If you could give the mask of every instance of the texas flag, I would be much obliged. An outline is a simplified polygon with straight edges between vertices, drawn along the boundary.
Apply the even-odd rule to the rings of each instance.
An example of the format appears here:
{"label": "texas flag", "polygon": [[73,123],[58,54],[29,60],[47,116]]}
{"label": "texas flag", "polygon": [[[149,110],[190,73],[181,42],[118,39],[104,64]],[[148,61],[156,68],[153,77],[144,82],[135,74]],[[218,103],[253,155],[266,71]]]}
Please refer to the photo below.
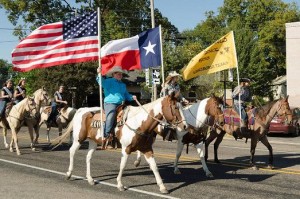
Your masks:
{"label": "texas flag", "polygon": [[161,66],[161,50],[160,29],[161,28],[157,27],[156,28],[145,31],[133,37],[115,40],[109,42],[101,48],[101,57],[102,71],[102,75],[105,75],[109,69],[110,69],[114,66],[121,66],[123,70],[145,69],[150,67],[154,67]]}

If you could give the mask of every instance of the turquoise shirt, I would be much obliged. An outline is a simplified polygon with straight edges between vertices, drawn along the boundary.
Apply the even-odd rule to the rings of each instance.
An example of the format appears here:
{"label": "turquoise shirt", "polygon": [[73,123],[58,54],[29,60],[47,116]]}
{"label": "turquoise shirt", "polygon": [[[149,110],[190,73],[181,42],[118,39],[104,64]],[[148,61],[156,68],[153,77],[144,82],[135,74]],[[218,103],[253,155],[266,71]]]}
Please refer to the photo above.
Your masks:
{"label": "turquoise shirt", "polygon": [[[118,79],[112,78],[106,78],[108,79],[101,78],[102,82],[102,87],[104,90],[104,94],[105,98],[104,99],[104,103],[121,104],[125,101],[133,101],[132,95],[127,92],[126,85],[121,81],[116,80]],[[100,77],[97,77],[97,81],[100,85]]]}

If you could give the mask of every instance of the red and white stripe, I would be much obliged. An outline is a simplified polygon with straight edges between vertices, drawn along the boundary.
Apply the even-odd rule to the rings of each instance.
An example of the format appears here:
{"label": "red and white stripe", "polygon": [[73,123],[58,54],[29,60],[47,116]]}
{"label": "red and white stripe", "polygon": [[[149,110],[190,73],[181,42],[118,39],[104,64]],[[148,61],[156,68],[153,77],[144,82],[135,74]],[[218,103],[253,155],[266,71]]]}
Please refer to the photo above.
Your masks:
{"label": "red and white stripe", "polygon": [[63,25],[61,21],[56,23],[48,24],[40,27],[34,31],[27,37],[19,43],[12,53],[13,70],[23,72],[29,71],[33,69],[40,68],[44,68],[52,66],[74,63],[91,61],[98,60],[98,36],[94,36],[78,38],[75,39],[63,40]]}

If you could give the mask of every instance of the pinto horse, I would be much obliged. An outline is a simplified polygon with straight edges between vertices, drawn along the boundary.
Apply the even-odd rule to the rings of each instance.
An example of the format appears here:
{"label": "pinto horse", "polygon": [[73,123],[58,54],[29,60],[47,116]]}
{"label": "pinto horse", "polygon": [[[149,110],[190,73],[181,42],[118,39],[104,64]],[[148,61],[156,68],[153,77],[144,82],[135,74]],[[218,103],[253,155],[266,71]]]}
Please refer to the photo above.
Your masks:
{"label": "pinto horse", "polygon": [[[168,96],[167,97],[161,98],[140,107],[127,106],[127,118],[122,125],[118,125],[115,129],[116,135],[122,146],[122,155],[119,173],[117,179],[117,186],[120,191],[125,190],[121,180],[128,157],[131,153],[138,150],[143,153],[153,172],[161,192],[164,193],[168,193],[168,191],[164,185],[158,170],[154,157],[152,146],[153,142],[152,136],[153,129],[160,123],[171,126],[178,131],[184,131],[186,126],[182,117],[181,110],[175,98]],[[84,140],[89,139],[89,147],[86,159],[87,167],[86,176],[89,183],[93,186],[94,182],[90,172],[90,162],[92,155],[96,149],[98,143],[101,143],[101,137],[97,139],[97,128],[92,128],[94,113],[91,111],[99,111],[99,107],[89,108],[79,109],[76,113],[72,121],[73,129],[73,143],[70,149],[70,162],[67,174],[66,175],[69,180],[73,172],[74,158],[75,152],[78,150]],[[67,131],[61,137],[65,137],[71,132],[71,128],[68,127]],[[163,122],[164,118],[167,122]]]}
{"label": "pinto horse", "polygon": [[[251,154],[250,161],[250,165],[253,169],[257,170],[257,168],[253,161],[256,147],[258,142],[260,141],[268,148],[269,152],[269,157],[268,168],[273,168],[273,154],[272,147],[269,142],[267,136],[268,129],[271,121],[276,114],[280,116],[286,116],[287,122],[291,122],[292,118],[292,112],[289,105],[288,97],[270,102],[262,107],[253,109],[247,112],[249,120],[249,127],[250,137],[246,137],[246,139],[251,138],[251,148],[250,152]],[[210,131],[210,136],[206,139],[205,144],[205,159],[208,160],[208,147],[211,142],[216,138],[217,138],[214,144],[214,161],[218,163],[220,162],[218,159],[218,149],[219,145],[223,139],[224,135],[227,133],[231,135],[235,132],[239,135],[239,137],[243,136],[240,130],[240,125],[239,116],[236,112],[231,109],[227,109],[224,111],[225,123],[223,127],[219,127],[214,130]]]}
{"label": "pinto horse", "polygon": [[[7,119],[10,128],[11,128],[12,132],[12,136],[13,140],[12,138],[9,146],[7,140],[7,127],[2,125],[3,128],[4,144],[6,148],[10,147],[9,151],[13,152],[13,147],[12,147],[14,139],[17,142],[17,134],[23,124],[27,124],[31,141],[31,146],[32,150],[35,150],[34,145],[37,141],[39,136],[39,124],[40,116],[39,111],[41,107],[43,102],[46,103],[49,101],[48,94],[45,88],[40,88],[42,89],[39,89],[33,93],[33,97],[29,97],[26,101],[25,99],[27,105],[23,106],[18,106],[23,100],[16,105],[13,106],[12,109],[6,119]],[[17,154],[20,155],[21,154],[17,143],[15,143],[16,149]],[[36,137],[34,138],[33,134],[33,130],[35,131]],[[33,100],[34,103],[32,103],[28,100]],[[29,111],[28,109],[29,106]]]}
{"label": "pinto horse", "polygon": [[[207,177],[213,177],[212,173],[210,172],[204,159],[204,147],[203,147],[209,128],[215,125],[224,125],[224,120],[223,113],[221,108],[223,104],[223,100],[213,95],[209,98],[206,98],[191,105],[187,106],[183,109],[184,119],[185,117],[188,127],[188,131],[183,132],[177,131],[176,136],[178,140],[177,143],[176,157],[174,163],[174,174],[179,174],[181,173],[178,167],[178,162],[182,152],[185,143],[186,144],[192,143],[194,144],[199,156],[205,172]],[[140,164],[141,160],[141,156],[139,152],[137,154],[137,159],[134,163],[136,167]],[[155,132],[163,136],[163,128],[156,128]]]}

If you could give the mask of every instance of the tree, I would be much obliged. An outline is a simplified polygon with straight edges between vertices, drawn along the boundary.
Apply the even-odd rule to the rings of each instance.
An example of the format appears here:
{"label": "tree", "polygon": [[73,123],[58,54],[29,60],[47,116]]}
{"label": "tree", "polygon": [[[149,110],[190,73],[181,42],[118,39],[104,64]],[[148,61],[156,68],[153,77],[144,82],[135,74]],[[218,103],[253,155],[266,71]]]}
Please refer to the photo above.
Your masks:
{"label": "tree", "polygon": [[[91,6],[88,0],[76,0],[77,4],[69,5],[68,1],[52,0],[20,0],[16,1],[4,0],[0,0],[0,5],[7,11],[9,20],[16,26],[15,35],[19,36],[20,39],[23,38],[34,29],[42,25],[63,20],[75,15],[75,11],[79,14],[89,11],[94,11],[99,6],[101,10],[101,41],[102,45],[111,40],[129,37],[133,36],[151,27],[150,5],[149,0],[131,0],[127,1],[111,0],[93,0]],[[98,64],[97,62],[74,64],[35,70],[28,72],[28,82],[34,90],[38,88],[42,85],[47,87],[49,93],[53,93],[57,88],[60,83],[68,86],[66,87],[77,87],[76,94],[77,98],[77,106],[81,106],[82,102],[86,96],[92,92],[98,92],[99,88],[95,81],[96,71]],[[157,8],[155,11],[156,25],[162,24],[163,38],[174,38],[178,33],[177,28],[170,23],[167,18],[163,17]],[[34,80],[30,77],[35,76]],[[30,31],[26,30],[28,27]]]}

